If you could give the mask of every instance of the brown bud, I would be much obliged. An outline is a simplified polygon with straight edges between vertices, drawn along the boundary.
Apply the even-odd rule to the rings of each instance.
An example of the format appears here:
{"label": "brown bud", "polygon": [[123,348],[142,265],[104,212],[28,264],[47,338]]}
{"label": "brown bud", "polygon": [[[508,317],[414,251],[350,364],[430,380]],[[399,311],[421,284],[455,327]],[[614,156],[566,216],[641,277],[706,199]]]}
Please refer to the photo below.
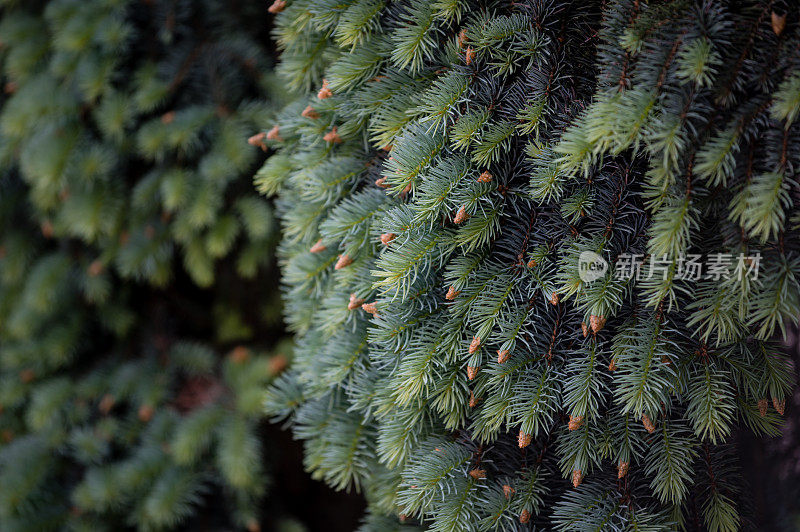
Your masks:
{"label": "brown bud", "polygon": [[583,336],[583,337],[587,337],[589,333],[589,331],[588,327],[585,322],[581,322],[581,328]]}
{"label": "brown bud", "polygon": [[772,401],[773,405],[775,409],[780,415],[784,414],[786,402],[785,399],[780,400],[774,397],[773,396]]}
{"label": "brown bud", "polygon": [[391,186],[390,185],[386,183],[386,178],[384,177],[380,177],[379,179],[375,180],[375,185],[382,188],[388,188]]}
{"label": "brown bud", "polygon": [[[275,14],[282,12],[285,8],[286,4],[286,0],[275,0],[268,9],[268,13]],[[250,532],[256,532],[251,530]]]}
{"label": "brown bud", "polygon": [[176,115],[174,111],[170,111],[165,113],[161,116],[161,122],[166,125],[171,124],[174,120]]}
{"label": "brown bud", "polygon": [[41,224],[41,231],[44,237],[49,239],[53,237],[54,229],[52,223],[48,220],[44,220]]}
{"label": "brown bud", "polygon": [[334,126],[331,130],[323,136],[324,140],[329,143],[341,143],[343,142],[342,138],[338,134],[338,127]]}
{"label": "brown bud", "polygon": [[312,253],[319,253],[324,251],[328,248],[323,244],[323,240],[319,239],[310,249],[311,254]]}
{"label": "brown bud", "polygon": [[474,408],[477,404],[479,400],[476,398],[473,391],[470,391],[469,408]]}
{"label": "brown bud", "polygon": [[152,417],[154,413],[154,409],[151,405],[145,405],[140,406],[138,413],[138,418],[143,422],[149,422]]}
{"label": "brown bud", "polygon": [[229,356],[231,361],[236,364],[242,364],[246,362],[250,357],[250,351],[246,346],[238,345],[231,351]]}
{"label": "brown bud", "polygon": [[359,308],[364,303],[364,299],[356,297],[355,293],[351,293],[349,300],[348,306],[348,310],[353,310]]}
{"label": "brown bud", "polygon": [[463,48],[464,44],[469,41],[466,28],[463,28],[459,33],[458,38],[458,42],[459,48]]}
{"label": "brown bud", "polygon": [[412,187],[412,183],[410,183],[406,185],[400,193],[399,195],[402,199],[403,198],[411,191]]}
{"label": "brown bud", "polygon": [[460,293],[460,291],[455,290],[455,286],[450,286],[447,293],[444,297],[448,300],[454,300]]}
{"label": "brown bud", "polygon": [[648,432],[652,434],[655,430],[655,426],[648,416],[644,413],[642,416],[642,421],[644,426]]}
{"label": "brown bud", "polygon": [[453,222],[456,224],[460,224],[467,220],[469,217],[464,206],[461,206],[457,212]]}
{"label": "brown bud", "polygon": [[552,305],[557,305],[559,302],[560,298],[559,294],[554,292],[551,296],[549,300]]}
{"label": "brown bud", "polygon": [[479,177],[476,181],[483,183],[487,183],[491,182],[493,177],[492,174],[487,171],[484,171]]}
{"label": "brown bud", "polygon": [[629,469],[629,462],[620,460],[618,464],[618,479],[624,478],[627,474]]}
{"label": "brown bud", "polygon": [[330,98],[333,94],[329,88],[328,87],[328,80],[324,79],[322,87],[319,91],[317,95],[319,99],[325,99]]}
{"label": "brown bud", "polygon": [[469,354],[473,354],[477,351],[480,346],[481,340],[480,342],[480,338],[476,336],[477,337],[474,337],[470,344],[469,349]]}
{"label": "brown bud", "polygon": [[99,410],[103,415],[108,414],[113,407],[116,401],[113,395],[109,394],[105,394],[101,399],[98,405]]}
{"label": "brown bud", "polygon": [[478,371],[480,370],[480,366],[475,367],[471,366],[467,366],[467,375],[469,380],[474,380],[474,379],[477,375]]}
{"label": "brown bud", "polygon": [[285,354],[279,353],[269,358],[268,365],[268,370],[270,375],[274,376],[279,374],[283,372],[288,366],[289,361]]}
{"label": "brown bud", "polygon": [[104,266],[101,260],[94,260],[89,266],[87,270],[90,277],[96,277],[102,273],[104,269]]}
{"label": "brown bud", "polygon": [[471,46],[467,46],[465,55],[465,59],[466,65],[471,65],[475,57],[475,52],[472,48]]}
{"label": "brown bud", "polygon": [[280,129],[278,125],[274,125],[269,131],[266,135],[266,139],[269,140],[281,142],[284,139],[280,135]]}
{"label": "brown bud", "polygon": [[[252,519],[247,522],[246,526],[248,531],[249,532],[261,532],[261,527],[257,520]],[[279,2],[285,4],[285,0],[276,0],[276,4]],[[272,10],[272,6],[268,9]]]}
{"label": "brown bud", "polygon": [[477,480],[486,478],[486,471],[481,469],[474,469],[469,472],[469,473],[471,477]]}
{"label": "brown bud", "polygon": [[310,105],[308,105],[303,111],[301,114],[302,117],[314,120],[318,119],[320,116],[318,112]]}
{"label": "brown bud", "polygon": [[519,519],[520,523],[524,524],[529,522],[531,517],[531,516],[530,512],[526,509],[524,509],[520,514]]}
{"label": "brown bud", "polygon": [[377,308],[375,303],[373,302],[371,303],[363,303],[361,307],[364,311],[374,316],[378,316]]}
{"label": "brown bud", "polygon": [[584,477],[582,470],[577,469],[573,471],[572,476],[572,483],[575,488],[579,487]]}
{"label": "brown bud", "polygon": [[532,440],[532,435],[528,434],[521,430],[520,429],[518,436],[518,445],[520,448],[524,448],[531,444]]}
{"label": "brown bud", "polygon": [[247,140],[250,145],[259,147],[266,152],[267,147],[263,140],[267,137],[266,132],[262,132],[252,136]]}
{"label": "brown bud", "polygon": [[387,152],[389,152],[392,150],[393,146],[392,144],[387,144],[380,149]]}
{"label": "brown bud", "polygon": [[758,400],[758,407],[759,413],[762,417],[766,416],[766,415],[768,411],[768,402],[766,398],[763,398]]}
{"label": "brown bud", "polygon": [[21,382],[26,384],[32,382],[35,378],[35,372],[31,369],[25,369],[19,372],[19,378]]}
{"label": "brown bud", "polygon": [[390,242],[394,240],[396,236],[394,233],[384,233],[380,236],[380,240],[383,245],[388,246]]}
{"label": "brown bud", "polygon": [[508,499],[515,493],[515,489],[510,486],[506,484],[507,485],[503,485],[503,492],[506,499]]}
{"label": "brown bud", "polygon": [[510,357],[510,353],[508,349],[504,350],[498,350],[497,352],[498,356],[497,361],[499,364],[503,364],[508,361]]}
{"label": "brown bud", "polygon": [[606,322],[606,318],[603,316],[590,315],[590,323],[591,329],[595,334],[602,330]]}
{"label": "brown bud", "polygon": [[334,268],[338,270],[346,267],[350,265],[355,261],[346,254],[340,254]]}
{"label": "brown bud", "polygon": [[535,259],[531,259],[527,264],[528,268],[533,268],[537,266],[537,263]]}
{"label": "brown bud", "polygon": [[582,424],[583,420],[583,416],[574,416],[570,415],[570,417],[568,425],[568,429],[571,431],[577,430]]}
{"label": "brown bud", "polygon": [[786,14],[782,15],[772,12],[771,17],[772,28],[774,32],[777,36],[781,35],[785,27],[786,23]]}
{"label": "brown bud", "polygon": [[17,82],[13,81],[8,81],[4,86],[4,92],[7,94],[12,94],[16,92],[18,88],[18,86]]}
{"label": "brown bud", "polygon": [[617,367],[615,358],[612,358],[609,364],[608,368],[610,372],[616,371]]}

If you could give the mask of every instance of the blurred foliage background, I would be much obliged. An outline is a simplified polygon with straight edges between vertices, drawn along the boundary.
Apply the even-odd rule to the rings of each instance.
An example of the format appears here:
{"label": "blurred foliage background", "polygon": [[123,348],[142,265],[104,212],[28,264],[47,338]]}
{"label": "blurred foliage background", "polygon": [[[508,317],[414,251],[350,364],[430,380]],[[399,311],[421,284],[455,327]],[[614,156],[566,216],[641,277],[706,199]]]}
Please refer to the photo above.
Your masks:
{"label": "blurred foliage background", "polygon": [[240,529],[305,530],[331,515],[310,515],[296,502],[313,497],[329,502],[347,530],[347,505],[304,477],[293,442],[275,428],[265,427],[261,406],[264,386],[291,361],[290,345],[284,341],[273,249],[278,237],[271,204],[254,192],[251,177],[265,155],[246,140],[286,97],[271,73],[270,15],[262,2],[198,0],[3,1],[0,14],[0,473],[0,530]]}

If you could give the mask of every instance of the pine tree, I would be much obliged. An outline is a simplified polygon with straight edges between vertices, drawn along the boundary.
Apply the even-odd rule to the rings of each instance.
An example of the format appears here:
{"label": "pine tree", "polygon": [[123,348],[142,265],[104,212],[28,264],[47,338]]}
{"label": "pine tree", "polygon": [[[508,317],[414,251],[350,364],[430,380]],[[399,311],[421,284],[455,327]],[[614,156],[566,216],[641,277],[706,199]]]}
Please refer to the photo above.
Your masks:
{"label": "pine tree", "polygon": [[0,531],[168,529],[199,520],[218,527],[257,530],[268,481],[259,431],[263,388],[285,366],[289,352],[266,336],[279,330],[277,303],[254,279],[269,279],[277,228],[270,204],[254,192],[248,181],[263,155],[246,140],[272,110],[264,99],[274,85],[261,33],[268,18],[258,2],[89,0],[52,0],[27,2],[5,1],[0,9],[0,65],[4,87],[0,110]]}
{"label": "pine tree", "polygon": [[[747,505],[730,439],[735,426],[772,436],[778,429],[792,379],[790,365],[772,339],[800,315],[800,193],[795,167],[800,163],[798,15],[776,2],[508,1],[295,1],[284,4],[274,33],[283,55],[277,70],[297,96],[269,126],[275,152],[256,175],[256,184],[264,194],[277,195],[284,236],[280,247],[287,321],[296,336],[295,365],[268,390],[267,412],[288,420],[305,447],[307,470],[334,487],[363,490],[370,506],[363,530],[390,530],[414,521],[433,530],[558,529],[736,530],[745,525]],[[698,278],[689,274],[698,254],[708,269]],[[585,276],[587,262],[604,268]]]}

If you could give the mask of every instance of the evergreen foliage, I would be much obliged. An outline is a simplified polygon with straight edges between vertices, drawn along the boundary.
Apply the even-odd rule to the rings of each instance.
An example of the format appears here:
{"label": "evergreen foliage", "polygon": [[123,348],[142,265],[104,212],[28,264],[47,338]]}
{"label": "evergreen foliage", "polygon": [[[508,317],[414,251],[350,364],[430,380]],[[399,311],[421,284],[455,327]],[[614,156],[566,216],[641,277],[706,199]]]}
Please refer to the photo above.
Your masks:
{"label": "evergreen foliage", "polygon": [[[597,2],[555,0],[395,2],[294,0],[285,4],[275,34],[283,55],[277,71],[299,94],[268,127],[280,132],[269,145],[277,149],[255,177],[262,193],[277,195],[284,234],[281,249],[287,322],[297,336],[295,365],[268,390],[267,411],[288,421],[305,444],[306,468],[334,487],[362,489],[370,507],[362,530],[402,530],[413,521],[432,530],[736,530],[744,526],[748,506],[729,439],[735,426],[774,436],[792,383],[791,368],[772,338],[800,314],[800,217],[798,99],[800,20],[777,2],[621,1]],[[694,278],[682,274],[695,253],[723,268],[719,253],[734,256],[727,275]],[[586,254],[612,265],[595,280],[580,275]],[[620,258],[638,255],[639,276],[621,276]]]}
{"label": "evergreen foliage", "polygon": [[258,167],[260,150],[246,143],[257,122],[265,119],[272,105],[262,101],[272,84],[267,51],[257,42],[267,20],[260,3],[204,1],[51,0],[26,2],[4,1],[0,13],[0,61],[4,91],[0,113],[0,531],[168,529],[200,519],[212,526],[257,529],[267,483],[258,426],[264,388],[287,361],[266,333],[278,330],[278,302],[254,283],[255,274],[269,275],[277,231],[270,204],[251,190],[249,176]]}

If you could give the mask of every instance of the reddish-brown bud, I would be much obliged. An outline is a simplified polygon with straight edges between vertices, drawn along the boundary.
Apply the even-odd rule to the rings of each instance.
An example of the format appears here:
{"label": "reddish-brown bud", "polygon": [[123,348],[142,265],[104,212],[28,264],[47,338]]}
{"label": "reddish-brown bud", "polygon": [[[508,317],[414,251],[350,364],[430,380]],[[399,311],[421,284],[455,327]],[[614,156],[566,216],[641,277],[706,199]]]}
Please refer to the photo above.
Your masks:
{"label": "reddish-brown bud", "polygon": [[340,254],[334,268],[338,270],[346,267],[350,265],[355,261],[346,254]]}
{"label": "reddish-brown bud", "polygon": [[475,57],[476,52],[475,51],[471,46],[467,46],[465,54],[465,59],[466,65],[471,65]]}
{"label": "reddish-brown bud", "polygon": [[355,294],[353,292],[350,296],[348,306],[348,310],[353,310],[359,308],[364,303],[364,299],[360,298],[357,298]]}
{"label": "reddish-brown bud", "polygon": [[497,361],[499,364],[503,364],[508,361],[508,360],[510,356],[510,351],[506,349],[507,350],[498,350],[497,352],[498,356]]}
{"label": "reddish-brown bud", "polygon": [[655,430],[655,426],[654,424],[646,414],[642,414],[642,421],[644,426],[648,432],[649,433],[653,433]]}
{"label": "reddish-brown bud", "polygon": [[469,216],[464,206],[461,206],[457,212],[453,222],[456,224],[460,224],[467,220]]}
{"label": "reddish-brown bud", "polygon": [[758,407],[759,413],[762,417],[766,416],[766,415],[768,411],[768,402],[766,398],[761,398],[763,399],[758,400]]}
{"label": "reddish-brown bud", "polygon": [[607,319],[603,316],[590,315],[590,323],[591,329],[595,334],[604,328]]}
{"label": "reddish-brown bud", "polygon": [[98,260],[94,260],[89,266],[87,271],[90,277],[97,277],[103,272],[104,268],[102,261]]}
{"label": "reddish-brown bud", "polygon": [[459,48],[463,48],[464,44],[466,44],[469,40],[466,28],[464,28],[459,32],[458,39],[458,44]]}
{"label": "reddish-brown bud", "polygon": [[342,138],[338,134],[338,127],[334,126],[331,130],[323,136],[324,140],[329,143],[341,143],[343,142]]}
{"label": "reddish-brown bud", "polygon": [[250,357],[250,351],[246,346],[238,345],[231,351],[229,356],[231,361],[237,365],[245,363]]}
{"label": "reddish-brown bud", "polygon": [[773,406],[777,412],[781,415],[783,415],[785,411],[785,406],[786,402],[785,399],[780,400],[774,397],[772,398]]}
{"label": "reddish-brown bud", "polygon": [[474,469],[469,472],[469,473],[471,477],[477,480],[486,478],[486,471],[481,469]]}
{"label": "reddish-brown bud", "polygon": [[470,353],[468,354],[473,354],[477,351],[480,346],[481,341],[479,337],[475,336],[477,337],[474,337],[470,344],[468,352]]}
{"label": "reddish-brown bud", "polygon": [[138,418],[143,422],[149,422],[155,412],[153,407],[149,405],[145,404],[140,407],[138,411]]}
{"label": "reddish-brown bud", "polygon": [[319,99],[325,99],[330,98],[333,94],[331,90],[329,89],[328,84],[329,86],[328,80],[324,79],[322,87],[319,91],[317,95]]}
{"label": "reddish-brown bud", "polygon": [[280,142],[284,140],[280,135],[280,129],[278,125],[275,125],[267,132],[266,137],[267,140],[276,141]]}
{"label": "reddish-brown bud", "polygon": [[302,117],[314,120],[318,119],[320,116],[318,112],[310,105],[308,105],[303,111],[301,114]]}
{"label": "reddish-brown bud", "polygon": [[323,240],[319,239],[310,249],[311,254],[312,253],[319,253],[324,251],[328,248],[323,244]]}
{"label": "reddish-brown bud", "polygon": [[774,32],[777,36],[781,35],[785,27],[786,23],[786,14],[782,15],[772,12],[771,17],[772,28]]}
{"label": "reddish-brown bud", "polygon": [[[275,0],[268,9],[268,12],[272,14],[276,14],[281,12],[285,9],[286,5],[286,0]],[[254,532],[253,530],[249,532]]]}
{"label": "reddish-brown bud", "polygon": [[532,435],[528,434],[521,430],[520,429],[518,436],[518,445],[520,448],[524,448],[530,445],[532,441]]}

